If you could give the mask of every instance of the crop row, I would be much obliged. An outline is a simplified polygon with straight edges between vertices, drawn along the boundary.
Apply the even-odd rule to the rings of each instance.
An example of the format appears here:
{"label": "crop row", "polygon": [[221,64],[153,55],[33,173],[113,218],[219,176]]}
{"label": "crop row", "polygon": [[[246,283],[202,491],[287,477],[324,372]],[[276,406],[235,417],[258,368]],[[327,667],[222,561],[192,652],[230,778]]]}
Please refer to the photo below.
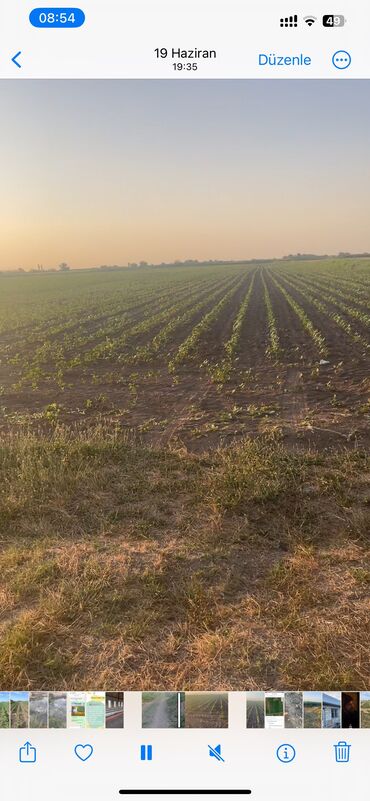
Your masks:
{"label": "crop row", "polygon": [[[308,279],[298,278],[299,282],[302,286],[307,287],[313,291],[314,293],[321,290],[325,290],[325,299],[346,313],[351,317],[358,320],[363,323],[366,327],[370,327],[370,316],[348,304],[352,301],[352,295],[348,296],[348,294],[340,290],[337,286],[333,289],[330,284],[317,281],[312,281]],[[360,301],[354,298],[353,301],[362,307],[369,308],[369,301],[364,299]]]}
{"label": "crop row", "polygon": [[269,275],[272,281],[284,296],[288,304],[293,310],[299,319],[303,327],[307,332],[313,341],[320,355],[326,356],[328,352],[327,344],[324,336],[314,325],[304,309],[291,295],[287,290],[276,278],[272,276],[270,271]]}
{"label": "crop row", "polygon": [[309,275],[314,280],[322,278],[327,279],[333,284],[338,281],[368,291],[370,287],[370,259],[357,260],[349,259],[327,259],[320,261],[293,261],[281,263],[276,266],[288,276],[293,275],[306,277]]}
{"label": "crop row", "polygon": [[213,380],[217,383],[222,384],[226,382],[230,377],[239,350],[241,345],[242,332],[255,283],[256,270],[252,274],[249,286],[242,301],[233,323],[231,335],[224,345],[224,356],[216,364],[208,365],[208,371]]}
{"label": "crop row", "polygon": [[175,372],[176,368],[183,363],[192,359],[197,355],[199,343],[206,334],[211,330],[213,325],[217,320],[224,309],[229,303],[237,292],[239,291],[240,287],[245,280],[245,272],[238,281],[235,287],[234,285],[208,313],[203,316],[199,323],[194,327],[191,333],[179,347],[175,354],[170,361],[168,365],[170,372]]}
{"label": "crop row", "polygon": [[[105,325],[89,334],[74,331],[73,334],[65,334],[61,341],[51,341],[47,339],[30,354],[26,348],[7,359],[8,364],[19,368],[20,377],[16,387],[29,383],[35,388],[42,379],[54,377],[59,384],[63,384],[65,372],[86,363],[104,358],[108,358],[122,341],[122,334],[126,338],[130,330],[130,317],[122,308],[120,313],[113,318],[110,325]],[[154,311],[158,308],[163,310],[163,303],[169,298],[172,303],[173,299],[166,291],[154,304]],[[131,322],[131,328],[135,329],[136,321]]]}
{"label": "crop row", "polygon": [[[351,278],[345,278],[336,275],[332,276],[328,276],[327,274],[319,274],[315,276],[312,276],[312,280],[318,285],[322,284],[331,288],[331,290],[340,291],[348,297],[353,298],[357,298],[362,302],[366,301],[368,304],[370,286]],[[307,278],[307,275],[299,275],[303,278]]]}
{"label": "crop row", "polygon": [[[37,348],[43,346],[45,342],[62,346],[65,352],[72,352],[97,340],[116,335],[122,328],[127,319],[127,314],[137,317],[139,310],[141,314],[148,307],[153,314],[153,309],[159,309],[167,299],[173,300],[173,286],[170,290],[168,284],[157,289],[145,289],[127,297],[121,295],[115,299],[110,297],[101,299],[98,306],[90,306],[81,304],[71,311],[67,320],[50,321],[45,325],[34,326],[31,331],[24,332],[21,339],[16,340],[12,336],[12,345],[7,345],[3,350],[3,354],[9,359],[17,359],[18,363],[20,351],[24,349],[25,342],[27,353],[35,345],[35,355],[37,359]],[[186,281],[177,288],[178,297],[186,296],[194,285]],[[207,280],[203,280],[199,284],[205,284]]]}
{"label": "crop row", "polygon": [[126,359],[127,363],[147,362],[161,351],[163,347],[169,343],[176,332],[181,331],[190,323],[206,308],[211,305],[222,295],[224,295],[226,287],[235,282],[235,277],[230,282],[230,275],[226,280],[212,284],[208,283],[206,289],[196,295],[198,302],[194,304],[194,295],[188,296],[188,302],[178,307],[177,314],[164,325],[153,338],[151,341],[135,349],[131,357]]}
{"label": "crop row", "polygon": [[[204,286],[203,293],[208,296],[210,287],[220,285],[220,293],[225,285],[236,279],[234,275],[225,279],[212,282],[205,280],[193,285],[191,291],[189,286],[182,288],[175,304],[173,302],[173,294],[167,290],[152,303],[150,316],[139,321],[131,321],[127,313],[121,313],[111,326],[105,327],[91,335],[79,337],[75,335],[62,342],[45,342],[36,352],[32,360],[25,354],[22,362],[12,361],[20,366],[20,378],[15,388],[18,389],[21,385],[30,383],[35,389],[41,380],[54,378],[60,386],[65,386],[65,374],[75,368],[82,368],[99,361],[115,359],[123,363],[127,357],[127,349],[132,341],[149,333],[172,317],[176,319],[186,300],[185,308],[194,305],[194,299],[199,296],[199,288]],[[101,341],[97,341],[100,332]],[[94,347],[88,347],[92,341]]]}
{"label": "crop row", "polygon": [[266,350],[267,355],[276,358],[278,357],[281,351],[275,316],[270,296],[264,275],[262,273],[261,277],[263,286],[265,307],[266,307],[269,337],[269,344]]}
{"label": "crop row", "polygon": [[299,286],[300,285],[290,278],[289,285],[300,293],[310,303],[321,312],[324,316],[328,317],[350,337],[355,342],[367,349],[370,347],[369,342],[357,331],[353,327],[350,322],[343,317],[338,313],[330,309],[327,304],[320,300],[305,287],[303,288]]}

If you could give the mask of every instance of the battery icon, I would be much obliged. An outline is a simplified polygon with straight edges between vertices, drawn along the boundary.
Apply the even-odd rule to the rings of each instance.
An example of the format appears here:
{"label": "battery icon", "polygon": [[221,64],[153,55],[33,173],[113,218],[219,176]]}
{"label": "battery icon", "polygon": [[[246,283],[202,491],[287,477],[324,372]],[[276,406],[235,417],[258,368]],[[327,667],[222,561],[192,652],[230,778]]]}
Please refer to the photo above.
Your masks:
{"label": "battery icon", "polygon": [[342,27],[345,25],[346,21],[345,17],[340,14],[329,14],[323,16],[323,26],[331,28],[338,27]]}

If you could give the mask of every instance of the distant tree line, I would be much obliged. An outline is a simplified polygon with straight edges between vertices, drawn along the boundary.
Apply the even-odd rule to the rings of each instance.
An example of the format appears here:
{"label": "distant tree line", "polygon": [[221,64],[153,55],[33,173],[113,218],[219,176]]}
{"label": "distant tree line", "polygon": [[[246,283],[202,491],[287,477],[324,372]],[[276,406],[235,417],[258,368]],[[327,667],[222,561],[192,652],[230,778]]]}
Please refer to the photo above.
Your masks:
{"label": "distant tree line", "polygon": [[356,253],[344,252],[340,252],[337,254],[320,254],[316,254],[304,253],[290,254],[287,256],[283,256],[281,260],[292,260],[296,261],[303,260],[320,260],[338,258],[357,258],[370,257],[370,252]]}
{"label": "distant tree line", "polygon": [[276,257],[259,259],[258,258],[234,260],[217,259],[201,260],[194,259],[178,260],[171,262],[150,263],[146,261],[134,262],[130,262],[126,265],[102,265],[98,267],[82,268],[72,268],[65,262],[61,262],[57,268],[46,268],[41,264],[37,264],[37,266],[28,270],[21,268],[0,270],[0,275],[31,274],[67,272],[72,269],[75,271],[107,271],[132,270],[155,268],[172,267],[220,265],[263,264],[269,264],[273,262],[286,261],[305,261],[320,260],[340,258],[370,258],[370,252],[355,253],[347,252],[340,252],[337,254],[322,254],[300,253],[286,255],[280,258]]}

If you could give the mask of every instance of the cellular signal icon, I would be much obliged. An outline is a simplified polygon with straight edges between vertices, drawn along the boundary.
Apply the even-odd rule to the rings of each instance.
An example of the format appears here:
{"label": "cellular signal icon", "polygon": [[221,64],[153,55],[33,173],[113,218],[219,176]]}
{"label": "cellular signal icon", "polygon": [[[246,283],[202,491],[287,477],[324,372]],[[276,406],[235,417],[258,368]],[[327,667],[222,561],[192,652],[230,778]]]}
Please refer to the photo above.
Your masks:
{"label": "cellular signal icon", "polygon": [[295,15],[291,15],[287,17],[284,17],[280,18],[280,27],[290,28],[294,27],[298,27],[298,16],[296,13]]}
{"label": "cellular signal icon", "polygon": [[317,18],[313,16],[306,16],[303,18],[306,24],[310,27],[317,21]]}

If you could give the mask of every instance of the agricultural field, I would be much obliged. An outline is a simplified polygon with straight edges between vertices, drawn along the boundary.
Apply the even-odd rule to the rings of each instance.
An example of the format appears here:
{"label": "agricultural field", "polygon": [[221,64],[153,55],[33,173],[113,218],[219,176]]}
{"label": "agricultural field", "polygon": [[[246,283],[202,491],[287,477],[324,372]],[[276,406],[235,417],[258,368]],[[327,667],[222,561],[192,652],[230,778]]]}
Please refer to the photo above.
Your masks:
{"label": "agricultural field", "polygon": [[5,692],[0,692],[0,728],[9,728],[10,724],[10,706],[9,693]]}
{"label": "agricultural field", "polygon": [[176,692],[144,692],[142,695],[142,728],[176,728],[180,725],[179,716],[179,694]]}
{"label": "agricultural field", "polygon": [[48,721],[48,728],[65,728],[67,719],[67,697],[65,693],[51,692],[49,694]]}
{"label": "agricultural field", "polygon": [[48,728],[48,696],[47,692],[30,692],[29,709],[29,724],[30,728]]}
{"label": "agricultural field", "polygon": [[288,437],[311,441],[320,447],[345,439],[368,442],[369,389],[370,259],[357,262],[278,263],[262,267],[250,265],[151,269],[143,271],[55,275],[0,276],[0,395],[2,428],[14,430],[27,424],[49,427],[58,423],[85,425],[104,419],[124,431],[137,433],[147,442],[184,444],[187,449],[199,451],[243,436],[279,429]]}
{"label": "agricultural field", "polygon": [[36,689],[103,686],[159,690],[170,686],[193,690],[356,686],[366,690],[370,682],[368,609],[369,581],[370,259],[338,259],[321,261],[149,268],[132,270],[0,275],[0,687]]}
{"label": "agricultural field", "polygon": [[247,692],[247,713],[246,722],[247,728],[264,728],[265,722],[265,709],[264,692]]}
{"label": "agricultural field", "polygon": [[[15,694],[11,694],[10,699],[10,710],[11,728],[28,728],[29,724],[29,701],[22,698],[17,698]],[[27,695],[21,693],[18,695]]]}
{"label": "agricultural field", "polygon": [[228,724],[228,697],[227,693],[189,692],[185,694],[185,728],[227,728]]}
{"label": "agricultural field", "polygon": [[320,702],[310,701],[304,701],[304,728],[321,728],[322,724],[322,706]]}

